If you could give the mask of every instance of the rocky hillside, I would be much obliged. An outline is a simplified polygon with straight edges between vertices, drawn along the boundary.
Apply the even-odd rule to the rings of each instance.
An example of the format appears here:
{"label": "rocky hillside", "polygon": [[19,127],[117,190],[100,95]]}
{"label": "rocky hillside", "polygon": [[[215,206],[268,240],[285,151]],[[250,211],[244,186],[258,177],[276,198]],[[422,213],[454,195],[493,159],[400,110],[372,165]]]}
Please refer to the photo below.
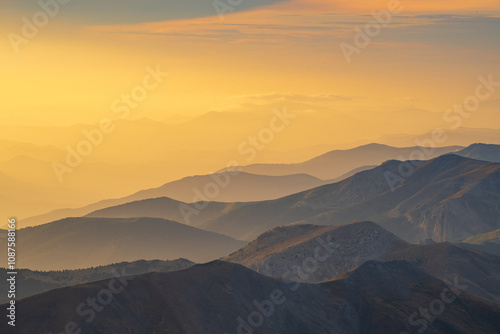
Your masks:
{"label": "rocky hillside", "polygon": [[279,227],[265,233],[245,247],[225,258],[224,260],[241,264],[268,276],[294,280],[295,281],[311,283],[329,280],[370,260],[388,261],[393,260],[408,261],[427,273],[442,280],[453,280],[456,276],[467,283],[467,292],[500,303],[500,257],[469,249],[450,243],[439,243],[427,245],[414,245],[406,243],[378,225],[370,222],[348,224],[336,227],[325,227],[310,225],[296,225]]}
{"label": "rocky hillside", "polygon": [[404,247],[408,244],[381,227],[371,222],[362,222],[338,226],[294,225],[278,227],[263,234],[250,244],[227,257],[223,260],[242,264],[267,276],[276,277],[282,277],[287,273],[291,273],[286,278],[301,282],[317,282],[329,280],[370,260],[378,259],[392,250]]}

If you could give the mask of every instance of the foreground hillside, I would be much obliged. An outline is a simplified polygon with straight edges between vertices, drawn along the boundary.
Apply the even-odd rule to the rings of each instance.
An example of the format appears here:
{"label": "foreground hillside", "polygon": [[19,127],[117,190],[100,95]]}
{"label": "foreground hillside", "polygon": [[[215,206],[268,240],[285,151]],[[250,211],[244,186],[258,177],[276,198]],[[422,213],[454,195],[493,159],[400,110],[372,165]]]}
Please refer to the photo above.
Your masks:
{"label": "foreground hillside", "polygon": [[[195,264],[187,259],[177,259],[179,260],[167,261],[154,260],[150,261],[143,260],[132,262],[125,262],[86,269],[57,271],[34,271],[27,269],[23,269],[17,270],[17,275],[16,279],[17,291],[16,298],[20,299],[58,288],[101,280],[112,278],[115,275],[138,275],[151,272],[167,272],[185,269]],[[0,285],[0,291],[8,291],[8,284],[6,280],[1,280]],[[7,294],[0,296],[0,303],[4,303],[8,301]],[[0,276],[7,277],[7,270],[0,267]]]}
{"label": "foreground hillside", "polygon": [[[176,272],[168,273],[153,273],[132,277],[108,280],[55,290],[18,301],[18,323],[23,324],[18,333],[40,333],[59,332],[67,326],[89,334],[158,333],[261,333],[268,334],[283,333],[300,334],[311,333],[354,334],[411,332],[418,330],[436,334],[458,333],[495,334],[500,326],[500,306],[472,296],[456,287],[450,287],[406,262],[395,261],[384,263],[370,261],[334,280],[318,284],[303,284],[287,283],[263,276],[240,265],[217,261]],[[97,304],[98,313],[85,303],[87,298],[97,296],[97,300],[103,300],[103,291],[108,291],[111,297],[105,305]],[[419,312],[422,308],[435,310],[435,318],[427,320]],[[0,332],[7,332],[6,322],[1,322]],[[436,300],[440,302],[440,309],[436,309]],[[114,287],[116,293],[110,293],[110,287]]]}
{"label": "foreground hillside", "polygon": [[126,261],[147,260],[171,260],[181,258],[186,258],[198,262],[204,262],[220,258],[242,247],[246,243],[226,236],[170,221],[156,218],[113,219],[99,218],[70,218],[35,227],[22,229],[17,232],[18,255],[17,262],[17,268],[28,268],[34,270],[53,270],[85,268]]}

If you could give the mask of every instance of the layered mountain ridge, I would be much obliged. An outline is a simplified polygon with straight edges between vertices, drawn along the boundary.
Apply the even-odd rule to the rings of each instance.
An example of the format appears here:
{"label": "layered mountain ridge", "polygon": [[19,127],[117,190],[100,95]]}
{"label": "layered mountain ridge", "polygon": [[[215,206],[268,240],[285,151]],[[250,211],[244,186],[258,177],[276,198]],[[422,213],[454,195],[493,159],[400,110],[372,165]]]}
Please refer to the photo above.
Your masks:
{"label": "layered mountain ridge", "polygon": [[[74,328],[90,334],[105,333],[109,334],[136,333],[252,333],[331,333],[342,334],[398,332],[426,329],[428,333],[450,333],[450,329],[458,333],[493,334],[500,326],[500,306],[470,295],[456,287],[443,304],[444,310],[431,321],[426,321],[423,315],[419,314],[419,308],[427,307],[450,289],[445,283],[429,275],[407,262],[395,261],[383,263],[370,261],[336,279],[319,284],[293,284],[263,276],[240,265],[217,261],[170,273],[153,273],[102,281],[71,287],[62,288],[18,301],[18,322],[24,324],[20,333],[49,332],[58,332],[70,322]],[[106,305],[97,304],[99,312],[94,311],[84,302],[89,296],[98,296],[111,286],[118,287],[118,281],[123,288],[114,294]],[[1,322],[0,331],[6,331],[7,322]],[[417,325],[409,319],[422,320]]]}

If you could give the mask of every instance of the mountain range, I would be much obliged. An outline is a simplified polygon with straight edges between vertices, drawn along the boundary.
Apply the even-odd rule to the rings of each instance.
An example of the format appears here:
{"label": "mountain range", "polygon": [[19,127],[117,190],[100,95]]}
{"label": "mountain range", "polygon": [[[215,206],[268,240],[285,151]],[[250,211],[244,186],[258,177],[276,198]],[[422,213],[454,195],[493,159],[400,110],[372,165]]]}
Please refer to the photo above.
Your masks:
{"label": "mountain range", "polygon": [[[16,282],[17,290],[17,300],[58,288],[112,278],[117,275],[138,275],[151,272],[167,272],[185,269],[195,264],[187,259],[177,259],[179,260],[165,261],[155,260],[149,261],[141,260],[133,262],[124,262],[91,268],[74,270],[52,271],[34,271],[27,269],[21,269],[17,270]],[[8,291],[8,283],[5,279],[0,282],[0,289],[3,291]],[[8,302],[8,296],[2,294],[0,297],[0,303],[4,303]],[[7,269],[0,268],[0,275],[7,278]]]}
{"label": "mountain range", "polygon": [[476,234],[492,231],[500,227],[500,164],[470,159],[455,155],[446,155],[427,161],[389,161],[376,168],[358,173],[340,182],[329,184],[274,200],[244,203],[206,203],[202,205],[180,204],[165,206],[172,201],[166,198],[142,200],[100,210],[88,215],[94,217],[138,217],[146,215],[157,215],[170,220],[182,215],[182,221],[203,229],[227,235],[237,239],[251,241],[264,232],[277,226],[291,224],[339,225],[355,221],[373,221],[379,224],[407,242],[417,243],[430,239],[437,241],[459,241]]}
{"label": "mountain range", "polygon": [[305,173],[319,178],[325,180],[335,180],[352,171],[361,168],[366,168],[379,165],[388,160],[412,160],[416,159],[413,155],[418,156],[414,153],[423,152],[430,152],[424,156],[427,160],[444,154],[456,152],[464,148],[460,146],[451,146],[429,149],[417,146],[400,148],[386,145],[373,143],[346,150],[334,150],[304,162],[293,164],[255,164],[242,167],[242,171],[263,175],[281,175]]}
{"label": "mountain range", "polygon": [[500,163],[500,145],[488,144],[477,143],[469,146],[455,153],[456,154],[465,157],[473,159]]}
{"label": "mountain range", "polygon": [[[454,129],[437,129],[438,131],[440,140],[433,140],[436,136],[435,131],[428,131],[417,134],[406,134],[403,132],[399,134],[386,134],[369,142],[374,142],[396,146],[401,146],[424,145],[429,146],[433,143],[436,145],[442,145],[445,143],[462,146],[468,146],[477,143],[487,143],[500,145],[500,129],[490,128],[487,126],[468,127],[465,126]],[[430,142],[426,145],[421,143]]]}
{"label": "mountain range", "polygon": [[[130,197],[96,204],[97,209],[80,218],[68,218],[35,227],[23,228],[17,232],[18,266],[32,269],[19,271],[19,289],[24,289],[16,304],[18,323],[23,323],[21,333],[75,331],[98,333],[341,333],[496,333],[500,325],[500,257],[483,251],[494,253],[500,225],[500,164],[484,160],[495,160],[497,146],[473,145],[463,150],[424,161],[389,160],[377,167],[357,172],[341,181],[322,185],[272,200],[231,202],[207,201],[201,195],[190,203],[162,196],[166,191],[182,192],[186,185],[198,189],[209,182],[218,184],[213,175],[201,176],[134,194],[139,201]],[[271,189],[280,176],[264,176],[242,173],[242,188]],[[31,270],[57,270],[101,266],[122,261],[137,261],[81,270],[42,273]],[[284,178],[311,181],[323,181],[307,175],[291,175]],[[225,256],[222,260],[200,265],[192,263],[210,261]],[[228,187],[236,196],[241,190]],[[254,178],[270,181],[258,184]],[[3,322],[0,331],[7,331]]]}
{"label": "mountain range", "polygon": [[[339,182],[360,172],[378,167],[369,163],[385,161],[385,158],[401,158],[414,156],[428,158],[432,156],[452,151],[459,155],[479,160],[492,161],[497,161],[500,154],[500,146],[496,145],[475,144],[462,150],[457,151],[460,147],[448,147],[436,149],[431,149],[419,147],[398,148],[377,144],[372,144],[349,150],[335,150],[302,164],[280,165],[258,165],[266,169],[270,166],[278,174],[284,174],[275,176],[250,174],[245,172],[233,172],[194,176],[167,183],[159,187],[143,190],[128,196],[100,201],[83,207],[72,209],[59,209],[44,214],[22,219],[21,223],[23,227],[43,224],[67,217],[84,216],[94,211],[131,202],[150,198],[165,197],[188,203],[207,200],[221,202],[244,202],[268,200],[292,194],[324,184]],[[303,174],[296,174],[288,175],[289,169],[303,170],[302,166],[308,166],[303,172],[313,172],[309,168],[335,171],[339,168],[343,171],[354,166],[356,167],[333,179],[324,181],[312,176]],[[177,220],[174,216],[168,215],[163,218]],[[274,173],[270,170],[259,170],[264,173]]]}
{"label": "mountain range", "polygon": [[197,262],[204,262],[220,258],[244,246],[245,242],[212,232],[202,230],[172,221],[156,218],[143,218],[126,219],[88,218],[69,218],[35,227],[24,228],[17,231],[17,268],[28,268],[32,270],[54,270],[86,268],[126,261],[147,260],[172,260],[180,258],[185,258]]}
{"label": "mountain range", "polygon": [[222,260],[241,264],[264,275],[272,277],[282,277],[303,283],[315,283],[329,280],[372,260],[383,261],[407,261],[429,274],[442,280],[458,277],[468,285],[466,291],[479,297],[500,303],[500,257],[472,250],[450,243],[437,243],[426,245],[418,245],[408,244],[380,226],[371,222],[361,222],[332,227],[308,225],[294,225],[278,227],[263,234],[250,244]]}
{"label": "mountain range", "polygon": [[[183,202],[189,203],[203,201],[215,200],[219,202],[240,202],[259,201],[273,199],[316,187],[327,182],[311,176],[303,174],[279,176],[256,175],[237,171],[193,176],[167,183],[157,188],[146,189],[125,197],[100,201],[81,208],[67,209],[59,209],[43,214],[24,219],[21,222],[23,227],[39,225],[63,218],[83,216],[94,211],[135,201],[165,197],[178,201],[175,205],[179,205]],[[160,216],[174,220],[179,220],[175,214]],[[157,217],[159,216],[151,213],[142,216]]]}
{"label": "mountain range", "polygon": [[[118,278],[58,289],[18,301],[16,305],[18,309],[17,322],[23,324],[21,333],[57,333],[67,328],[91,334],[156,333],[297,333],[330,333],[340,334],[397,333],[418,331],[430,333],[462,333],[493,334],[500,326],[500,306],[471,295],[460,289],[462,282],[450,286],[404,261],[377,262],[370,261],[330,281],[314,284],[300,284],[267,277],[237,264],[217,261],[170,273],[154,273]],[[5,321],[0,324],[0,331],[6,332],[8,326]],[[94,307],[89,304],[89,296],[94,296]]]}
{"label": "mountain range", "polygon": [[457,241],[479,233],[489,232],[500,227],[498,202],[500,197],[500,164],[474,160],[454,155],[446,155],[427,161],[389,161],[378,167],[357,174],[340,182],[323,186],[276,200],[253,203],[234,208],[221,216],[200,226],[205,229],[214,231],[250,241],[265,231],[277,226],[295,223],[310,223],[320,225],[338,225],[355,221],[371,220],[379,224],[406,241],[418,243],[430,238],[436,241]]}

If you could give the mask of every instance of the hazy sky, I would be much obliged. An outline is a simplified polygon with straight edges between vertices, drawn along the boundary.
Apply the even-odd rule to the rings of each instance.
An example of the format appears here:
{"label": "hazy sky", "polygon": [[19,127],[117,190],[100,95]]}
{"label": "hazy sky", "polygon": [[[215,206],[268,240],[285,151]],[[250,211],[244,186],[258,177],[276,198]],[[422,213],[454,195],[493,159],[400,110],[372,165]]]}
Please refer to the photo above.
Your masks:
{"label": "hazy sky", "polygon": [[[143,101],[130,118],[148,117],[157,120],[167,120],[175,114],[197,115],[214,110],[233,108],[248,102],[266,103],[279,97],[282,102],[297,94],[310,101],[345,111],[364,110],[376,111],[394,108],[420,108],[437,112],[442,111],[474,92],[478,75],[496,74],[499,79],[500,37],[499,2],[494,0],[466,1],[340,1],[302,0],[288,1],[220,0],[230,11],[219,17],[211,0],[173,1],[94,0],[90,1],[72,1],[59,7],[58,13],[33,37],[18,45],[19,53],[15,52],[8,38],[1,39],[0,63],[2,74],[0,96],[2,103],[1,122],[8,124],[73,124],[83,122],[96,122],[107,115],[115,116],[110,109],[113,101],[142,82],[147,66],[158,66],[170,76]],[[342,42],[354,45],[355,30],[374,20],[371,12],[385,10],[393,4],[403,8],[360,52],[352,55],[352,63],[347,63],[340,46]],[[31,20],[40,9],[36,1],[9,0],[2,2],[2,34],[12,37],[12,33],[22,36],[23,16]]]}
{"label": "hazy sky", "polygon": [[[500,4],[497,0],[459,1],[441,0],[386,1],[318,0],[43,0],[1,0],[0,6],[0,90],[0,173],[2,205],[25,216],[58,208],[86,204],[105,198],[117,197],[190,175],[210,173],[225,167],[228,161],[236,160],[240,165],[255,162],[297,162],[312,158],[335,147],[347,148],[374,141],[397,145],[415,145],[414,136],[430,137],[425,133],[437,128],[500,128]],[[469,144],[478,140],[499,143],[498,131],[461,129],[440,145]],[[448,110],[467,101],[475,103],[478,91],[483,97],[477,109],[463,116]],[[253,147],[249,140],[267,133],[268,139]],[[104,120],[110,130],[103,136],[94,135]],[[276,111],[294,116],[276,123]],[[493,81],[495,86],[477,88],[481,80]],[[268,134],[272,124],[281,130]],[[89,133],[94,134],[91,145]]]}

